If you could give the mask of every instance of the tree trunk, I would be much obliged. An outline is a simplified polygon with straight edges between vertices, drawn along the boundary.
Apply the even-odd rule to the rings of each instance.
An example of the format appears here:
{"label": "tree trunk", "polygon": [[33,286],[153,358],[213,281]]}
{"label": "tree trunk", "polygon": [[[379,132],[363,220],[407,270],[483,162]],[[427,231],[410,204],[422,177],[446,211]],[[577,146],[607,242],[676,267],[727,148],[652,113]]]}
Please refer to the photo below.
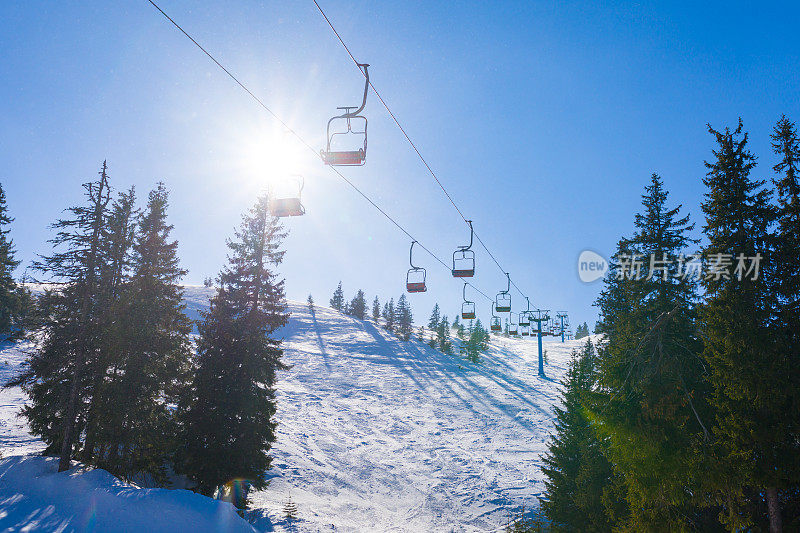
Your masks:
{"label": "tree trunk", "polygon": [[770,525],[770,533],[782,533],[782,522],[779,498],[777,488],[771,487],[766,489],[766,498],[768,509],[768,513]]}

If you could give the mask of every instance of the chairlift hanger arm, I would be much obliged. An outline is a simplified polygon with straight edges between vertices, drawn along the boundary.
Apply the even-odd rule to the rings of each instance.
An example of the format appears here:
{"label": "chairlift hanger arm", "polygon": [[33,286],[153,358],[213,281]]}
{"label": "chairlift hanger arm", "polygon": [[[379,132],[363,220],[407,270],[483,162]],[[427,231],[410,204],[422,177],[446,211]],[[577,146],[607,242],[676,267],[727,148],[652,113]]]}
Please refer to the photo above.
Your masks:
{"label": "chairlift hanger arm", "polygon": [[470,250],[473,244],[474,232],[473,225],[471,220],[467,220],[467,222],[470,228],[470,244],[467,246],[459,246],[459,251],[463,252],[466,251]]}
{"label": "chairlift hanger arm", "polygon": [[365,77],[365,84],[361,106],[352,112],[348,110],[354,109],[354,106],[344,107],[337,107],[337,109],[345,110],[345,113],[335,118],[354,118],[360,114],[365,107],[369,88],[369,75],[368,70],[369,64],[358,64]]}

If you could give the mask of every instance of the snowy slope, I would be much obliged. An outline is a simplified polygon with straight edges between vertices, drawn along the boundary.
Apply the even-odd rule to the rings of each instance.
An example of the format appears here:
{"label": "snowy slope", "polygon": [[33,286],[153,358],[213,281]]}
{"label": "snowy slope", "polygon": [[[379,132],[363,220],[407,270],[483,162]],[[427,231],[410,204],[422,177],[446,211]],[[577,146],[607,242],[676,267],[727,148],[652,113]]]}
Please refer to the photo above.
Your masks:
{"label": "snowy slope", "polygon": [[[505,525],[510,514],[536,505],[543,488],[540,457],[552,428],[553,408],[571,352],[581,341],[544,341],[548,357],[547,379],[538,378],[536,340],[495,338],[481,365],[472,365],[455,356],[446,356],[417,342],[401,342],[371,322],[352,319],[322,306],[312,315],[305,304],[290,303],[291,319],[280,335],[284,338],[285,360],[292,367],[278,376],[278,439],[274,446],[270,487],[251,496],[256,509],[250,517],[258,530],[289,530],[281,510],[290,497],[297,504],[300,521],[294,524],[297,531],[492,531]],[[9,410],[23,402],[22,395],[13,389],[2,393],[0,444],[4,456],[38,450],[41,444],[25,435],[23,421],[9,418]],[[206,307],[211,288],[186,287],[186,302],[195,317]],[[8,348],[0,354],[0,361],[17,358],[18,348]]]}

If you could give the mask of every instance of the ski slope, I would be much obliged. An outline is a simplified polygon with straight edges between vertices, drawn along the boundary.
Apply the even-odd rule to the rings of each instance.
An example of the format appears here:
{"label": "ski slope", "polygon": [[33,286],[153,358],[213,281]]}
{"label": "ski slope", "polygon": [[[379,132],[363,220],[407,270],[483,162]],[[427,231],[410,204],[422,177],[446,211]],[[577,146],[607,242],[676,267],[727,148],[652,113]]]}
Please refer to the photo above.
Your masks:
{"label": "ski slope", "polygon": [[[279,373],[277,422],[278,426],[269,487],[250,496],[254,509],[248,518],[258,531],[499,531],[523,507],[534,508],[543,489],[541,457],[553,426],[553,408],[572,352],[582,341],[545,340],[547,379],[539,378],[536,338],[512,339],[493,337],[489,351],[478,366],[455,356],[447,356],[416,341],[403,342],[370,321],[359,321],[322,306],[311,313],[305,304],[290,302],[291,319],[279,334],[284,340],[284,360],[292,368]],[[17,388],[0,392],[0,449],[5,457],[41,451],[41,443],[28,435],[23,420],[12,416],[25,399]],[[195,286],[186,288],[187,314],[197,319],[214,290]],[[2,376],[10,375],[21,360],[20,347],[6,347],[0,354]],[[290,499],[297,504],[299,521],[287,525],[282,506]],[[0,497],[0,531],[4,528],[5,501]]]}

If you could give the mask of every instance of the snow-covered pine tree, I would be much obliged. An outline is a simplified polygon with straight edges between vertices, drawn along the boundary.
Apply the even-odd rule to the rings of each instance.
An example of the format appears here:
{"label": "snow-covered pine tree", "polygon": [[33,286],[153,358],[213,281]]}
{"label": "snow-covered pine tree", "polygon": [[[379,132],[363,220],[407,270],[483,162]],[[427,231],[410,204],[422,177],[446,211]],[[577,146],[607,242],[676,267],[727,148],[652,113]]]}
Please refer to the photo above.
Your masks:
{"label": "snow-covered pine tree", "polygon": [[262,196],[244,217],[235,238],[227,243],[230,250],[229,263],[220,273],[217,293],[211,301],[209,310],[200,324],[197,345],[197,366],[192,384],[182,406],[183,440],[179,468],[197,483],[196,491],[211,496],[217,487],[236,479],[246,479],[248,484],[234,503],[240,508],[246,507],[246,490],[250,486],[260,489],[266,485],[265,474],[271,463],[269,451],[274,440],[275,384],[277,370],[282,369],[280,341],[272,337],[273,332],[287,322],[283,283],[272,269],[282,261],[281,241],[286,235],[278,219],[269,214],[267,196]]}
{"label": "snow-covered pine tree", "polygon": [[378,296],[375,296],[372,305],[372,319],[377,325],[381,317],[381,308]]}
{"label": "snow-covered pine tree", "polygon": [[61,283],[60,290],[50,292],[46,298],[48,314],[44,321],[41,346],[30,355],[26,371],[18,376],[11,384],[20,384],[28,395],[29,403],[22,409],[33,433],[40,436],[46,444],[45,454],[59,454],[59,472],[69,469],[75,446],[84,430],[84,423],[91,398],[88,393],[92,378],[91,370],[96,361],[100,348],[98,325],[105,311],[101,305],[101,269],[105,262],[103,241],[107,226],[107,214],[110,197],[106,162],[104,160],[98,180],[84,184],[86,203],[66,209],[72,218],[58,220],[51,227],[56,230],[56,236],[50,240],[56,250],[63,247],[63,251],[55,251],[34,264],[35,269],[45,274],[50,280]]}
{"label": "snow-covered pine tree", "polygon": [[573,357],[563,382],[562,405],[555,407],[555,430],[550,439],[542,470],[545,475],[545,497],[542,502],[542,509],[557,531],[611,531],[615,523],[609,518],[603,490],[610,485],[613,478],[612,465],[602,453],[601,441],[586,415],[591,406],[596,381],[594,364],[595,354],[591,341],[587,341],[581,349],[573,352]]}
{"label": "snow-covered pine tree", "polygon": [[340,281],[337,288],[334,292],[330,302],[331,307],[336,310],[342,312],[345,304],[344,299],[344,294],[342,288],[342,282]]}
{"label": "snow-covered pine tree", "polygon": [[[791,428],[798,415],[789,408],[793,398],[797,398],[797,384],[789,381],[796,373],[797,358],[787,358],[781,351],[774,329],[774,310],[778,304],[774,289],[769,285],[776,265],[769,246],[771,239],[769,230],[775,219],[774,208],[769,203],[771,191],[764,188],[764,181],[750,179],[750,173],[756,164],[756,158],[747,148],[748,137],[740,120],[736,129],[720,131],[708,128],[718,145],[712,161],[706,163],[707,172],[704,182],[708,188],[702,208],[706,218],[704,233],[709,241],[703,253],[707,259],[730,253],[736,266],[738,254],[750,258],[760,254],[762,258],[759,275],[706,276],[702,279],[707,301],[701,310],[701,331],[705,345],[703,355],[708,367],[712,388],[711,403],[716,415],[714,434],[715,448],[714,475],[706,475],[723,506],[722,519],[730,530],[770,528],[773,532],[781,529],[782,489],[793,484],[796,490],[798,477],[792,467],[797,461],[797,442]],[[767,512],[762,511],[766,499]]]}
{"label": "snow-covered pine tree", "polygon": [[315,313],[314,301],[313,297],[310,293],[307,298],[307,303],[310,313],[313,314]]}
{"label": "snow-covered pine tree", "polygon": [[359,289],[351,301],[348,307],[348,314],[360,320],[365,320],[367,313],[367,304],[364,291]]}
{"label": "snow-covered pine tree", "polygon": [[417,341],[420,342],[424,342],[425,338],[425,326],[421,325],[420,325],[417,331]]}
{"label": "snow-covered pine tree", "polygon": [[19,289],[13,277],[14,271],[19,264],[15,257],[15,252],[9,228],[14,219],[9,216],[5,192],[0,184],[0,336],[6,337],[12,334],[15,327],[15,318],[18,314],[20,301],[19,294]]}
{"label": "snow-covered pine tree", "polygon": [[413,330],[413,318],[411,309],[406,297],[403,293],[398,300],[395,312],[395,319],[397,326],[397,334],[405,341],[410,340]]}

